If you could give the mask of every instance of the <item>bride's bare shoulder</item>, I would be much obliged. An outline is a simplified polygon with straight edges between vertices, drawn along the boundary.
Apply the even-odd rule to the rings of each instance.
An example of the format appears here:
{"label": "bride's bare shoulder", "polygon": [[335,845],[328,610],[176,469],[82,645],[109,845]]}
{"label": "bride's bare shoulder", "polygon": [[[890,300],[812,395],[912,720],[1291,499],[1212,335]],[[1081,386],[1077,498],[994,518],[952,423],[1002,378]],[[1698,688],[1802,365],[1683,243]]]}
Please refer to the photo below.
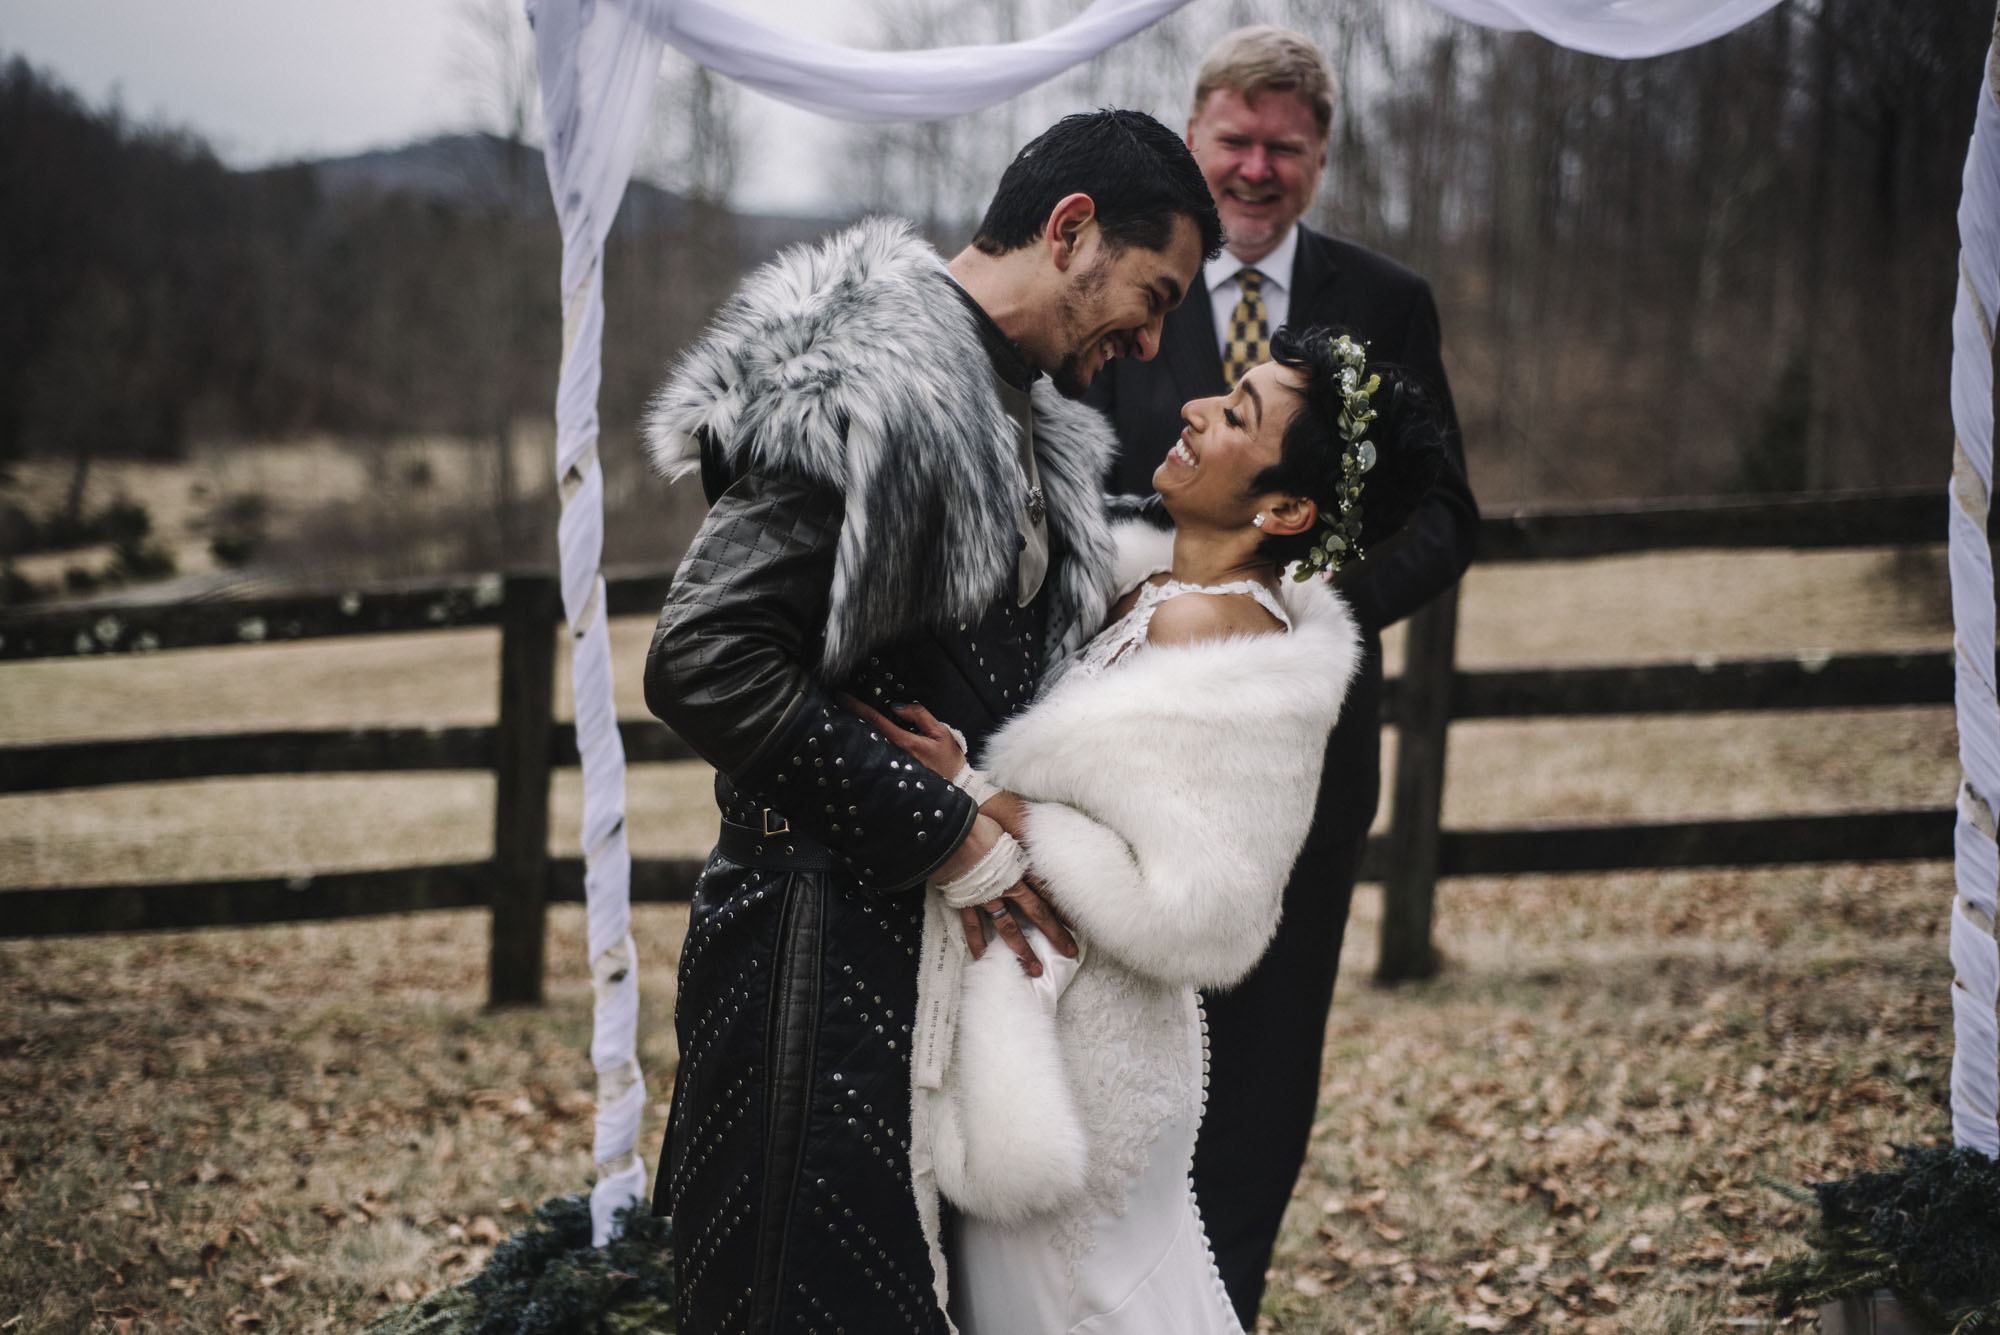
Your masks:
{"label": "bride's bare shoulder", "polygon": [[1155,611],[1147,628],[1147,641],[1153,644],[1188,643],[1229,636],[1280,633],[1285,626],[1254,598],[1245,594],[1185,592],[1166,599]]}

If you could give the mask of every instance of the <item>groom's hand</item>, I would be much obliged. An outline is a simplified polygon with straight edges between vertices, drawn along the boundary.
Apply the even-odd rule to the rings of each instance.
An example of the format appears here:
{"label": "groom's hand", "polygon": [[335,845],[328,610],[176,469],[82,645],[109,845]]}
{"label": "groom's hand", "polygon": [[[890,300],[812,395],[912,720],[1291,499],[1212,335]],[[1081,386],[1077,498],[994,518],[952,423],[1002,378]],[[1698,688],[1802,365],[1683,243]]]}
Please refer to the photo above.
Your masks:
{"label": "groom's hand", "polygon": [[[968,947],[975,958],[982,957],[987,943],[983,926],[990,923],[998,937],[1017,955],[1025,972],[1032,977],[1041,975],[1042,966],[1020,928],[1016,915],[1035,925],[1060,954],[1072,958],[1078,953],[1073,937],[1045,897],[1039,882],[1030,873],[994,900],[960,910],[962,927]],[[939,880],[949,879],[975,866],[1003,833],[999,824],[983,813],[974,822],[973,830],[957,852],[939,870]]]}
{"label": "groom's hand", "polygon": [[898,706],[898,717],[892,717],[851,696],[839,696],[842,705],[865,720],[913,758],[948,781],[967,763],[967,758],[950,729],[919,704],[913,703]]}

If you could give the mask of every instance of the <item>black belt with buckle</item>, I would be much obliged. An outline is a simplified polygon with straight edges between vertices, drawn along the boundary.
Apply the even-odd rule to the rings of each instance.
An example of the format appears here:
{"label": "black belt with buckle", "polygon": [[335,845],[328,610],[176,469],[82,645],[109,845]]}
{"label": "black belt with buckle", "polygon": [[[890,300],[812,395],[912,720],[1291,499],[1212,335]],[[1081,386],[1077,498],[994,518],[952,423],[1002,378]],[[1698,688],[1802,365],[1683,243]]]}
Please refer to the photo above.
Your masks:
{"label": "black belt with buckle", "polygon": [[824,846],[792,831],[784,817],[765,807],[759,814],[759,825],[745,825],[723,818],[716,848],[718,854],[739,865],[789,870],[831,870],[836,865],[833,856]]}

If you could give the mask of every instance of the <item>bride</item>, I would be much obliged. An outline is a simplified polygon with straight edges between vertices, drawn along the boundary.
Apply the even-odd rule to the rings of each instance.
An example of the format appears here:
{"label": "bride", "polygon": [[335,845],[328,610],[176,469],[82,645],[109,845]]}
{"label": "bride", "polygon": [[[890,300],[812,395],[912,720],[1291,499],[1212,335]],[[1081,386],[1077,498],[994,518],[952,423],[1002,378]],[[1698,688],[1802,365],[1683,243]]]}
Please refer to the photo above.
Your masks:
{"label": "bride", "polygon": [[[966,1335],[1201,1335],[1241,1331],[1213,1264],[1188,1179],[1206,1080],[1205,1038],[1196,989],[1228,987],[1256,963],[1276,928],[1282,889],[1310,822],[1324,748],[1359,652],[1352,617],[1323,578],[1397,532],[1443,459],[1416,388],[1343,335],[1278,331],[1273,360],[1251,369],[1229,394],[1184,406],[1185,431],[1152,478],[1174,530],[1123,524],[1112,619],[1045,696],[991,739],[974,771],[951,731],[916,704],[868,717],[921,762],[966,786],[1010,833],[977,869],[930,896],[913,1068],[911,1172],[950,1317]],[[1043,972],[1030,979],[1010,952],[985,948],[1023,863],[1076,933],[1077,960],[1042,947]]]}

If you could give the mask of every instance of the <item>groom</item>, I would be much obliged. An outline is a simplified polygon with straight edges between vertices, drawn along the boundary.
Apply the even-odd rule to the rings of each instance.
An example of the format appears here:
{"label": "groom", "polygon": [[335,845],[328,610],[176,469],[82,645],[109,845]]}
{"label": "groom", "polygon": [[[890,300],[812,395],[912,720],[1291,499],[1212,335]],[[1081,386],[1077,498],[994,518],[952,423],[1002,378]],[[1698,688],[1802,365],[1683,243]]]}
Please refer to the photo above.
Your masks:
{"label": "groom", "polygon": [[[680,962],[676,1022],[680,1061],[654,1203],[673,1223],[681,1332],[938,1332],[945,1328],[935,1216],[919,1220],[909,1159],[910,1059],[926,881],[955,879],[981,863],[1000,831],[965,791],[917,764],[839,703],[843,693],[884,708],[917,699],[978,743],[1032,698],[1045,668],[1079,646],[1102,624],[1109,549],[1099,490],[1113,441],[1099,416],[1073,401],[1113,355],[1153,356],[1163,321],[1220,246],[1220,224],[1199,170],[1176,134],[1138,112],[1068,116],[1022,150],[1003,176],[972,245],[948,263],[901,223],[875,219],[755,273],[679,365],[648,420],[649,443],[669,472],[699,471],[712,508],[672,583],[645,668],[647,704],[716,767],[722,836],[696,887]],[[1013,914],[1038,922],[1062,950],[1070,939],[1025,882],[985,906],[1001,934],[1030,960]]]}
{"label": "groom", "polygon": [[1447,467],[1395,546],[1341,587],[1363,629],[1365,656],[1329,744],[1315,819],[1285,892],[1279,933],[1257,970],[1230,992],[1204,996],[1210,1039],[1211,1082],[1194,1165],[1195,1187],[1219,1269],[1244,1327],[1254,1328],[1269,1257],[1303,1159],[1316,1107],[1325,1028],[1353,885],[1379,794],[1381,629],[1418,609],[1457,580],[1471,558],[1478,520],[1440,355],[1439,322],[1430,289],[1421,277],[1384,256],[1301,225],[1326,165],[1334,92],[1332,75],[1318,49],[1297,33],[1261,25],[1229,33],[1205,56],[1195,83],[1187,139],[1213,194],[1228,234],[1228,251],[1210,260],[1188,301],[1166,320],[1156,362],[1108,367],[1089,395],[1112,419],[1123,447],[1109,489],[1141,494],[1180,428],[1180,405],[1219,392],[1268,352],[1268,333],[1284,323],[1352,330],[1369,343],[1371,357],[1416,371],[1436,389],[1447,418]]}

